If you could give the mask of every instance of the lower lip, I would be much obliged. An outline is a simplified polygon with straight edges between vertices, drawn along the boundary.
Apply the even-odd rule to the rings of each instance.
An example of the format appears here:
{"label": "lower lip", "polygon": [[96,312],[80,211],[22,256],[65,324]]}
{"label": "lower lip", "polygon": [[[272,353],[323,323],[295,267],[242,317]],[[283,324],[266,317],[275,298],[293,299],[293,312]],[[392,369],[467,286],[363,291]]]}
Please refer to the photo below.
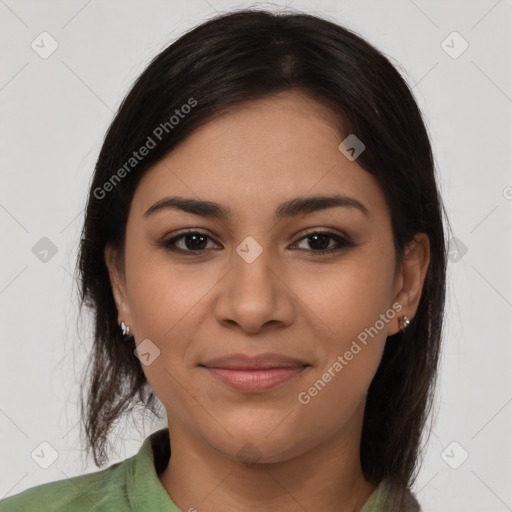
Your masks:
{"label": "lower lip", "polygon": [[218,368],[204,367],[213,375],[237,390],[247,392],[261,392],[272,388],[292,378],[306,368],[304,365],[300,367],[280,368],[253,370],[239,370],[223,368]]}

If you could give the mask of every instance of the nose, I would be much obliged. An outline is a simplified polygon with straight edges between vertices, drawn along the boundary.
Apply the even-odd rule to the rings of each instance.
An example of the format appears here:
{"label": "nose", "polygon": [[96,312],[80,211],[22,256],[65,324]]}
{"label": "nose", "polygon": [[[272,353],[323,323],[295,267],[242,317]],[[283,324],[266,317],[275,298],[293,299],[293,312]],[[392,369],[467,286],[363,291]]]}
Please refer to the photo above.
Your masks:
{"label": "nose", "polygon": [[293,293],[290,288],[283,271],[270,256],[270,251],[264,251],[252,262],[247,261],[237,253],[233,254],[231,270],[219,284],[218,295],[215,305],[215,316],[218,322],[227,327],[237,326],[245,332],[253,334],[266,330],[290,325],[293,321],[295,310],[293,300]]}

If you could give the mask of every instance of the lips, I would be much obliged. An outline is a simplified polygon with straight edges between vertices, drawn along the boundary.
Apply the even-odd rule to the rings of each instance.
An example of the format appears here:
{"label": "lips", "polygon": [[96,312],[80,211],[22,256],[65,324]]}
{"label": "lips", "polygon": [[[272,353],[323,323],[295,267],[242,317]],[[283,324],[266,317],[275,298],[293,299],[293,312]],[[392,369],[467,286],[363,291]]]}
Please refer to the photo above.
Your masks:
{"label": "lips", "polygon": [[198,365],[210,368],[220,368],[236,370],[258,370],[280,368],[295,368],[309,366],[308,363],[299,359],[275,353],[267,353],[255,356],[251,356],[246,354],[238,353],[211,359]]}
{"label": "lips", "polygon": [[198,366],[205,368],[209,374],[219,381],[233,389],[243,392],[264,392],[293,378],[311,365],[299,359],[278,354],[267,353],[256,356],[249,356],[245,354],[233,354],[212,359]]}

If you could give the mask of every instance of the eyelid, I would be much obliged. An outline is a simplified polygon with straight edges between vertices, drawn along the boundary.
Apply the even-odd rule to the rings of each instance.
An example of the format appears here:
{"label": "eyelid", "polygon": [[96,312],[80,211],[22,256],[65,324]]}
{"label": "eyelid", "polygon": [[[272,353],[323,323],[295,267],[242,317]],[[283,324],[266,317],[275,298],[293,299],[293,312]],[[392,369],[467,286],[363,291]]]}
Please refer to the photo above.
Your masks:
{"label": "eyelid", "polygon": [[[323,234],[334,234],[341,237],[345,238],[348,242],[351,238],[347,233],[336,228],[325,226],[314,226],[316,227],[307,228],[301,232],[299,236],[296,240],[297,241],[310,234],[314,234],[318,233]],[[172,233],[172,236],[171,236],[165,240],[168,241],[183,235],[190,234],[201,234],[207,236],[217,243],[219,243],[215,238],[218,236],[215,234],[210,234],[211,232],[202,228],[197,228],[191,227],[189,228],[184,228]]]}
{"label": "eyelid", "polygon": [[315,233],[324,234],[336,235],[343,238],[345,238],[348,242],[352,238],[346,233],[338,229],[325,226],[318,226],[311,228],[306,228],[306,230],[301,233],[299,240],[311,234],[317,234]]}

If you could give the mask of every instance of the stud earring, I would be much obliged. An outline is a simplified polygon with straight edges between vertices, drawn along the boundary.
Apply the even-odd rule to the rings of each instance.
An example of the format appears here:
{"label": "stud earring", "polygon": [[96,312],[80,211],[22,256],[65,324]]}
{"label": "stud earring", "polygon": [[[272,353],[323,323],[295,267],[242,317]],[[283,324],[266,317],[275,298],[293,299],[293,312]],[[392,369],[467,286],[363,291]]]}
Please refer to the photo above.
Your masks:
{"label": "stud earring", "polygon": [[399,324],[400,330],[402,330],[406,328],[410,323],[410,321],[406,315],[402,315],[404,316],[399,317]]}
{"label": "stud earring", "polygon": [[128,325],[127,326],[123,320],[120,325],[122,332],[123,336],[126,338],[130,337],[131,329]]}

